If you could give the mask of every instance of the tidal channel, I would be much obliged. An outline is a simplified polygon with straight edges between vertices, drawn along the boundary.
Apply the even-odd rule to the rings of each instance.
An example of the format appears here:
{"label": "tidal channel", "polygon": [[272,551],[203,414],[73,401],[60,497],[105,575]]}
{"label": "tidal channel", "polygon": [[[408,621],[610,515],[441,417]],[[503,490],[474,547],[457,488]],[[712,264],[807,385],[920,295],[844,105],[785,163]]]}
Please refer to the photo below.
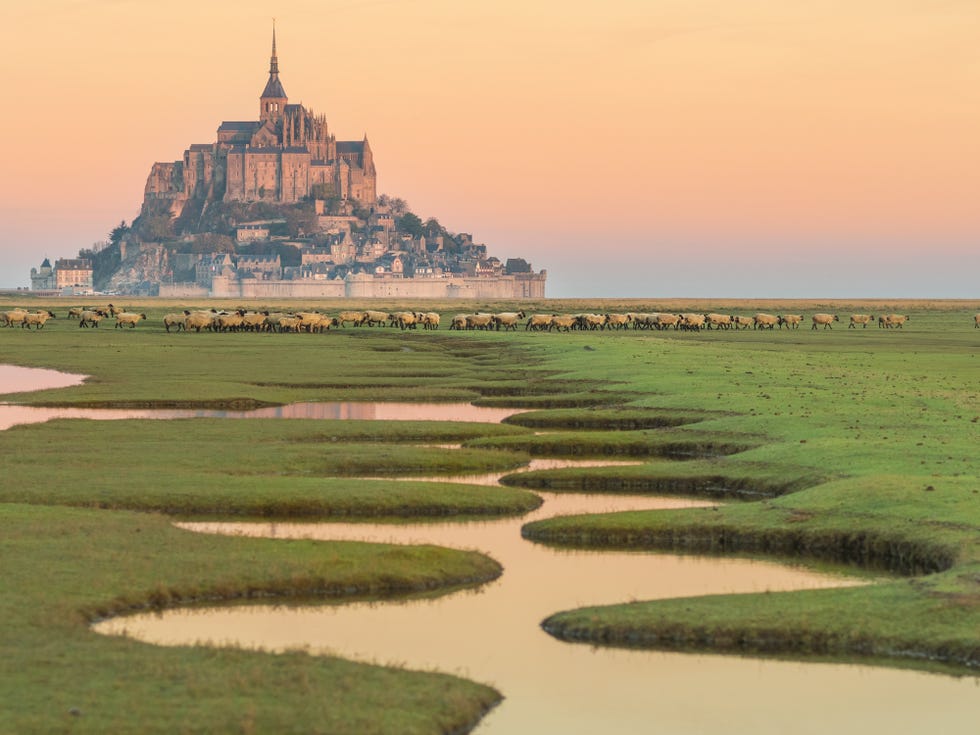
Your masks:
{"label": "tidal channel", "polygon": [[[483,551],[504,565],[502,578],[481,587],[433,598],[310,605],[272,605],[185,609],[108,620],[93,627],[100,633],[127,636],[159,645],[226,645],[275,651],[300,649],[367,662],[449,672],[495,686],[506,698],[475,729],[481,735],[535,733],[743,733],[757,735],[781,733],[975,733],[980,719],[980,680],[858,665],[789,662],[749,658],[600,648],[557,641],[540,630],[539,621],[557,610],[643,599],[827,587],[863,583],[841,574],[759,560],[670,554],[559,550],[525,541],[519,531],[525,522],[562,514],[713,505],[702,501],[655,497],[539,493],[545,503],[523,518],[488,521],[398,524],[336,523],[178,523],[186,531],[270,537],[432,544]],[[300,404],[257,412],[135,411],[110,418],[246,417],[468,420],[495,421],[516,411],[507,409],[475,418],[463,407],[378,404]],[[535,460],[527,469],[585,464],[562,460]],[[441,478],[493,485],[499,475]],[[83,409],[78,418],[109,418],[102,409]],[[24,407],[0,406],[0,427],[6,410]]]}

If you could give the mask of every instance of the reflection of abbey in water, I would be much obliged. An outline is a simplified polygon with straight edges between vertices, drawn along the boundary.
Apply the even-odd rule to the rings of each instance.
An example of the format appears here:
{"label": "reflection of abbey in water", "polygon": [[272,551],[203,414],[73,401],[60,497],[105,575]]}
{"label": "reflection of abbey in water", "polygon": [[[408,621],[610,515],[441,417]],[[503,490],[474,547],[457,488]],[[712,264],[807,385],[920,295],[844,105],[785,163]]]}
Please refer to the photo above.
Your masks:
{"label": "reflection of abbey in water", "polygon": [[154,164],[146,185],[146,199],[170,200],[172,215],[179,216],[188,200],[295,203],[308,198],[353,200],[363,205],[372,205],[376,200],[376,170],[367,137],[360,141],[339,141],[330,133],[325,116],[319,115],[299,104],[290,104],[279,75],[274,29],[268,80],[260,98],[259,120],[255,121],[225,121],[218,127],[216,143],[195,144],[186,150],[182,161]]}

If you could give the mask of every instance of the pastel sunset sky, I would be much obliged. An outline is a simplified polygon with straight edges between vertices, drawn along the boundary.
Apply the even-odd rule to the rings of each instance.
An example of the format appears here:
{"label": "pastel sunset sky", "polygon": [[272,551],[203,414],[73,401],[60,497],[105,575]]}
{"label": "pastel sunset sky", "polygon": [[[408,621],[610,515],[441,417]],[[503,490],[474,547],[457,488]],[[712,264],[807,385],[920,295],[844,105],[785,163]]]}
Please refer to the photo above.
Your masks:
{"label": "pastel sunset sky", "polygon": [[379,192],[403,197],[421,217],[436,216],[449,230],[470,232],[500,258],[523,257],[549,272],[549,297],[979,297],[980,293],[980,3],[975,0],[283,0],[272,3],[245,0],[39,0],[3,3],[0,19],[5,112],[0,118],[0,287],[28,286],[30,269],[44,258],[71,257],[137,214],[152,162],[178,160],[191,143],[211,143],[222,120],[254,120],[268,73],[273,13],[276,18],[281,79],[290,99],[325,114],[338,139],[369,137],[379,172]]}

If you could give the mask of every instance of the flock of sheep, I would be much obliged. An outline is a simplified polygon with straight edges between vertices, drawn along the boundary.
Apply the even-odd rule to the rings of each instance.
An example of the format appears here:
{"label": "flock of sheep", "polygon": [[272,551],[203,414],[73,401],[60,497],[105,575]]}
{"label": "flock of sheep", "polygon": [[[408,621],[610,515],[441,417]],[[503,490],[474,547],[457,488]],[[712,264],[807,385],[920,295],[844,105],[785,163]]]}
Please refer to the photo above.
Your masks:
{"label": "flock of sheep", "polygon": [[[449,322],[449,330],[516,331],[522,324],[525,331],[624,330],[681,330],[686,331],[744,329],[798,329],[805,320],[801,314],[773,315],[760,312],[750,316],[709,313],[623,313],[529,314],[518,312],[456,314]],[[257,332],[322,332],[332,328],[359,327],[391,327],[433,330],[440,328],[441,316],[436,312],[341,311],[336,317],[314,311],[288,312],[252,311],[242,309],[223,311],[212,309],[167,314],[163,320],[166,331]],[[144,313],[129,312],[110,304],[105,307],[75,307],[68,310],[68,319],[78,319],[80,328],[97,328],[102,320],[113,317],[116,328],[135,328],[138,322],[147,318]],[[47,310],[28,311],[21,308],[0,312],[0,326],[41,329],[55,314]],[[902,328],[909,319],[908,315],[888,314],[877,316],[878,328]],[[835,314],[817,313],[810,317],[811,329],[829,329],[841,319]],[[848,328],[865,327],[877,321],[871,314],[851,314]],[[980,313],[974,316],[975,328],[980,328]]]}

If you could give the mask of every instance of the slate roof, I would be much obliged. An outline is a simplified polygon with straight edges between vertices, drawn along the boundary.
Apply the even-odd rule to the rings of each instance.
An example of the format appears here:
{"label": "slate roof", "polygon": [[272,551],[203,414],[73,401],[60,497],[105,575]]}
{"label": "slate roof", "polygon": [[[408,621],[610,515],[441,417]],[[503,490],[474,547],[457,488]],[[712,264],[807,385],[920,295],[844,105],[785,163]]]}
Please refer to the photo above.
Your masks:
{"label": "slate roof", "polygon": [[287,96],[277,74],[270,74],[270,77],[261,96],[263,98],[287,98]]}

